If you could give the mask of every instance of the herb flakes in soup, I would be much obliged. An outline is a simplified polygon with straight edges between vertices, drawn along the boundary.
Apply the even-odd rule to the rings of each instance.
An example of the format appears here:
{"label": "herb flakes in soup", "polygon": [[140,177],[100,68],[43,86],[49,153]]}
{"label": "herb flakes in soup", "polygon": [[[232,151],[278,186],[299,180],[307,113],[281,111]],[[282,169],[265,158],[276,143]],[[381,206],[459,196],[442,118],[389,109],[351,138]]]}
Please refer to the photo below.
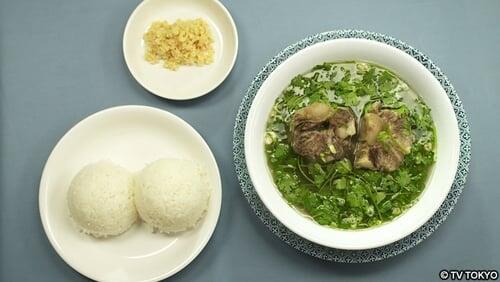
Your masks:
{"label": "herb flakes in soup", "polygon": [[296,76],[275,102],[267,125],[265,137],[265,151],[272,176],[277,187],[288,203],[320,224],[343,229],[360,229],[375,226],[391,220],[400,215],[413,205],[424,190],[429,172],[435,160],[435,145],[436,135],[430,109],[418,95],[401,79],[389,70],[366,62],[351,61],[338,63],[326,63],[316,66],[308,73]]}

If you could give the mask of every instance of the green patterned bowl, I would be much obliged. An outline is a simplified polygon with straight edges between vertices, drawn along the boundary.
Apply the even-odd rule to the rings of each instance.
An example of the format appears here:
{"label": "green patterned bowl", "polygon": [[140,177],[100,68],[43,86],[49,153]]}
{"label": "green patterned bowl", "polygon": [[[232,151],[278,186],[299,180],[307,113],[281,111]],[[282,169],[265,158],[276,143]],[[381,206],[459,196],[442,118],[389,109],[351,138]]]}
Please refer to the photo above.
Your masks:
{"label": "green patterned bowl", "polygon": [[[377,260],[399,253],[415,245],[429,235],[444,219],[453,206],[464,184],[470,156],[470,138],[468,126],[462,106],[452,86],[438,68],[424,55],[415,49],[400,41],[380,34],[347,30],[322,33],[305,39],[286,48],[267,64],[254,80],[243,100],[236,120],[234,140],[234,154],[237,173],[244,193],[256,213],[273,232],[294,247],[321,258],[338,261],[355,262]],[[418,202],[404,214],[393,221],[374,228],[357,231],[347,231],[329,228],[317,224],[299,214],[284,201],[273,184],[265,160],[263,142],[264,126],[275,99],[289,82],[292,77],[326,61],[344,61],[347,60],[363,60],[373,62],[393,70],[414,88],[432,109],[438,133],[437,161],[427,186]]]}

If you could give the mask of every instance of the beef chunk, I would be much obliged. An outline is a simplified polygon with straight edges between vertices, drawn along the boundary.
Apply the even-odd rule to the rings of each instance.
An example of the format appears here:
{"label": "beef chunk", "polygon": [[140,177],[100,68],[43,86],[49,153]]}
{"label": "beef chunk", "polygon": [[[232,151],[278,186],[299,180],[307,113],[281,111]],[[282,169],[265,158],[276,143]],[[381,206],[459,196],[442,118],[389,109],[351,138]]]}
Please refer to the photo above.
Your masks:
{"label": "beef chunk", "polygon": [[381,103],[376,103],[369,112],[365,113],[361,120],[360,133],[356,147],[354,164],[357,167],[383,171],[393,171],[398,169],[403,161],[405,155],[409,153],[411,149],[413,138],[410,131],[405,128],[405,120],[393,110],[387,109],[381,109]]}
{"label": "beef chunk", "polygon": [[345,108],[340,108],[334,109],[328,105],[323,103],[315,103],[296,111],[292,118],[291,125],[291,133],[292,147],[296,153],[311,160],[320,160],[326,162],[340,159],[351,156],[354,150],[354,146],[353,137],[356,133],[356,119],[354,114],[351,109]]}

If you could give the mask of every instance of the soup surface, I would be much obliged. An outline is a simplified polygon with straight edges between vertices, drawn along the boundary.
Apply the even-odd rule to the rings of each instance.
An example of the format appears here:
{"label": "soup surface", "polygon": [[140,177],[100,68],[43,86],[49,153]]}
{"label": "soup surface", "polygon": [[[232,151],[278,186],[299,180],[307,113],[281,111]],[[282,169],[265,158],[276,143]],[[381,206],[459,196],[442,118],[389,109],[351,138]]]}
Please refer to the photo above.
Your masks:
{"label": "soup surface", "polygon": [[401,79],[389,70],[367,62],[351,61],[347,62],[328,62],[314,67],[310,72],[296,76],[275,102],[267,124],[265,138],[265,151],[274,183],[288,203],[320,224],[343,229],[358,229],[372,227],[394,219],[410,208],[418,199],[425,187],[427,178],[435,159],[435,145],[436,135],[430,109],[418,95]]}

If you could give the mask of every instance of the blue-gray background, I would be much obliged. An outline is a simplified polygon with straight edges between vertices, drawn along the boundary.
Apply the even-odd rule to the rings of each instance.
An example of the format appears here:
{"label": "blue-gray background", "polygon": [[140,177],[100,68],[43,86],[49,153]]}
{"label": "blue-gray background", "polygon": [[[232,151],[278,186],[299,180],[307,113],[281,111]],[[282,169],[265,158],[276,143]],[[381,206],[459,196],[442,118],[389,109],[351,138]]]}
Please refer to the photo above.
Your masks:
{"label": "blue-gray background", "polygon": [[[0,167],[0,281],[77,281],[86,280],[63,262],[51,247],[43,231],[38,212],[38,184],[44,163],[57,140],[78,121],[99,110],[116,105],[133,104],[149,105],[171,111],[192,124],[206,139],[218,160],[223,180],[223,206],[218,226],[210,242],[198,258],[185,269],[173,277],[173,281],[419,281],[437,280],[440,269],[500,269],[500,222],[498,218],[500,197],[499,110],[500,103],[500,1],[385,1],[223,0],[238,26],[240,46],[237,62],[229,78],[214,92],[202,98],[186,102],[174,102],[155,97],[139,86],[130,75],[124,63],[121,46],[123,27],[139,0],[32,0],[0,0]],[[342,28],[364,29],[388,34],[404,41],[426,53],[449,77],[463,101],[471,123],[473,151],[470,175],[465,190],[449,218],[430,238],[406,253],[382,262],[359,265],[349,265],[325,262],[297,252],[270,233],[251,211],[238,186],[232,162],[232,130],[237,107],[249,83],[263,65],[280,50],[305,36],[324,31]]]}

